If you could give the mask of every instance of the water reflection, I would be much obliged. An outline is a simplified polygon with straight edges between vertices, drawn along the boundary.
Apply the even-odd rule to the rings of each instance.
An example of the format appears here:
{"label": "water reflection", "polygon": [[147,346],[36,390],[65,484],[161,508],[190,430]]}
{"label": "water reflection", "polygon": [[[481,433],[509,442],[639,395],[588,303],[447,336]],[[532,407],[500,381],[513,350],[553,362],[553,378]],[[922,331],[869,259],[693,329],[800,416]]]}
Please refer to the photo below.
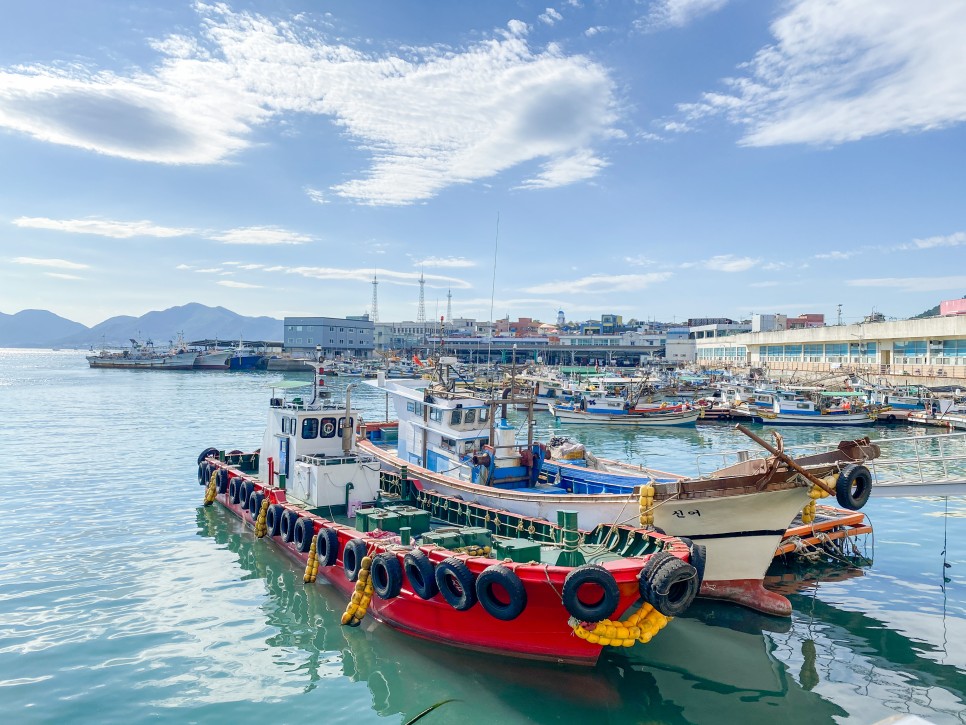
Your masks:
{"label": "water reflection", "polygon": [[[303,693],[312,693],[334,677],[367,685],[373,710],[383,716],[412,717],[439,700],[456,698],[434,714],[438,722],[536,722],[773,722],[778,711],[786,722],[827,722],[880,708],[884,715],[899,708],[893,701],[900,691],[913,703],[930,692],[934,703],[923,712],[955,715],[962,712],[964,683],[961,671],[931,659],[919,644],[868,615],[835,607],[817,596],[821,586],[839,580],[863,576],[868,560],[857,559],[848,567],[821,564],[772,568],[768,582],[791,597],[797,611],[793,619],[774,618],[719,603],[700,602],[647,646],[608,651],[593,670],[564,668],[469,653],[418,640],[372,622],[359,629],[346,630],[338,623],[345,604],[340,594],[327,585],[303,586],[300,568],[269,543],[257,540],[227,512],[212,507],[198,510],[199,534],[232,551],[248,578],[260,580],[267,595],[260,603],[261,614],[272,633],[263,643],[276,653],[270,660],[288,676],[301,680]],[[858,685],[862,678],[877,680],[876,690],[862,694]],[[912,713],[921,709],[902,703]]]}

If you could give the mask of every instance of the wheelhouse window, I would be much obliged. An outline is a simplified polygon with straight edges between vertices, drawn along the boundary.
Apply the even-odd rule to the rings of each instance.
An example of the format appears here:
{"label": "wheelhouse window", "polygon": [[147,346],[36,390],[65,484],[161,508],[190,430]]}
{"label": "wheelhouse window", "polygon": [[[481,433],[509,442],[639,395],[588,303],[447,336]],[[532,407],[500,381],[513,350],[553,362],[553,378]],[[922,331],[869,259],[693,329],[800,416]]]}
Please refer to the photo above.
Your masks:
{"label": "wheelhouse window", "polygon": [[479,410],[478,421],[483,424],[489,420],[489,410],[486,408],[484,408]]}
{"label": "wheelhouse window", "polygon": [[[343,433],[346,422],[346,417],[340,417],[338,423],[338,435],[340,438],[343,437]],[[350,417],[348,420],[348,425],[351,431],[354,424],[354,419]]]}
{"label": "wheelhouse window", "polygon": [[429,419],[433,421],[441,422],[442,418],[442,411],[438,408],[431,408],[429,414]]}
{"label": "wheelhouse window", "polygon": [[315,418],[305,418],[302,422],[302,426],[301,437],[304,439],[314,439],[318,437],[319,431],[319,420]]}
{"label": "wheelhouse window", "polygon": [[321,438],[330,438],[335,437],[337,420],[333,417],[326,417],[321,419]]}
{"label": "wheelhouse window", "polygon": [[450,421],[450,425],[460,425],[462,422],[462,416],[463,412],[462,409],[456,409],[451,412]]}
{"label": "wheelhouse window", "polygon": [[476,419],[476,409],[465,409],[463,415],[463,423],[469,424],[474,423]]}

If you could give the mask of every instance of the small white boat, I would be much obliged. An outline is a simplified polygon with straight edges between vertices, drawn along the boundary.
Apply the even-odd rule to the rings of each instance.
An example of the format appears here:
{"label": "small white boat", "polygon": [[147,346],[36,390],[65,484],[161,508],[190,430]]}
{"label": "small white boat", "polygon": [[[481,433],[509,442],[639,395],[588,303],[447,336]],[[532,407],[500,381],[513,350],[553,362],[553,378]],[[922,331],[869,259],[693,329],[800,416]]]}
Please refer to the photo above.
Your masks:
{"label": "small white boat", "polygon": [[817,394],[810,399],[788,399],[776,398],[771,411],[759,411],[764,423],[770,425],[801,425],[824,426],[867,425],[875,421],[877,409],[866,406],[858,393],[834,393],[829,392]]}
{"label": "small white boat", "polygon": [[701,415],[701,409],[686,405],[640,408],[631,408],[629,402],[622,397],[602,396],[603,397],[575,399],[572,403],[550,404],[549,411],[560,423],[577,423],[634,426],[687,426],[694,425]]}

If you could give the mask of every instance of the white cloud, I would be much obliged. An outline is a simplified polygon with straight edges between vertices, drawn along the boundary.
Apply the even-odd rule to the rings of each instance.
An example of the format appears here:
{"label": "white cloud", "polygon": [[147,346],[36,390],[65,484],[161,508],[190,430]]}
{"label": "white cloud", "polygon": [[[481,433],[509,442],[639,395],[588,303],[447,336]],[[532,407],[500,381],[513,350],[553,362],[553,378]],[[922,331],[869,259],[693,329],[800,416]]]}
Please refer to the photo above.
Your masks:
{"label": "white cloud", "polygon": [[32,217],[20,217],[13,220],[13,224],[20,227],[43,229],[72,233],[97,235],[121,239],[125,239],[143,236],[163,238],[171,238],[193,234],[197,231],[189,228],[175,228],[159,226],[148,221],[125,222],[94,218],[61,220]]}
{"label": "white cloud", "polygon": [[608,28],[605,26],[590,26],[584,32],[585,37],[593,37],[605,31]]}
{"label": "white cloud", "polygon": [[536,176],[523,182],[519,187],[532,189],[541,188],[553,188],[593,178],[602,169],[609,165],[607,161],[597,158],[589,149],[580,149],[571,155],[553,159],[541,165],[541,172]]}
{"label": "white cloud", "polygon": [[751,62],[741,67],[741,76],[725,80],[728,92],[704,94],[700,102],[679,107],[689,121],[720,113],[748,130],[741,143],[754,147],[793,143],[837,144],[892,132],[910,132],[941,128],[966,120],[966,42],[966,2],[915,3],[904,0],[793,0],[785,13],[770,25],[776,42],[761,49]]}
{"label": "white cloud", "polygon": [[613,275],[595,274],[574,280],[549,282],[525,288],[524,291],[534,294],[551,294],[566,295],[584,293],[627,292],[643,290],[654,284],[665,281],[673,275],[669,272],[657,272],[659,273]]}
{"label": "white cloud", "polygon": [[228,244],[259,245],[300,244],[313,241],[312,237],[283,229],[278,227],[268,227],[254,226],[256,227],[238,228],[219,233],[209,234],[208,238]]}
{"label": "white cloud", "polygon": [[813,255],[815,259],[846,260],[858,253],[855,251],[846,251],[835,250],[825,253],[820,253]]}
{"label": "white cloud", "polygon": [[546,8],[545,12],[539,15],[539,20],[550,26],[552,26],[564,18],[558,11],[553,8]]}
{"label": "white cloud", "polygon": [[474,267],[478,265],[475,261],[466,259],[462,257],[448,257],[444,258],[436,257],[428,257],[413,262],[414,266],[421,267],[454,268],[459,268]]}
{"label": "white cloud", "polygon": [[305,187],[304,190],[309,199],[318,204],[326,204],[331,202],[327,199],[323,191],[310,187]]}
{"label": "white cloud", "polygon": [[727,4],[728,0],[657,0],[652,3],[648,14],[635,24],[645,30],[656,30],[674,27],[684,27],[699,18],[718,10]]}
{"label": "white cloud", "polygon": [[928,237],[924,239],[915,239],[911,243],[900,245],[899,249],[910,250],[927,249],[945,247],[953,247],[966,245],[966,233],[962,232],[958,232],[949,235]]}
{"label": "white cloud", "polygon": [[75,270],[88,269],[89,265],[56,258],[43,258],[21,257],[17,257],[10,260],[16,264],[38,266],[60,269],[68,269]]}
{"label": "white cloud", "polygon": [[214,267],[212,268],[204,268],[194,269],[195,273],[206,274],[219,274],[223,273],[222,268],[218,267]]}
{"label": "white cloud", "polygon": [[623,261],[628,264],[635,266],[651,266],[656,264],[655,260],[649,258],[642,255],[638,255],[630,257],[625,257]]}
{"label": "white cloud", "polygon": [[882,278],[873,278],[849,280],[848,285],[858,287],[883,287],[905,292],[928,292],[954,290],[961,292],[966,289],[966,276],[951,276],[941,277],[930,277]]}
{"label": "white cloud", "polygon": [[717,255],[710,258],[699,263],[703,267],[710,270],[731,273],[740,272],[745,271],[760,264],[761,260],[757,258],[745,257],[736,257],[730,254],[725,255]]}
{"label": "white cloud", "polygon": [[[160,58],[154,67],[120,74],[78,64],[18,66],[0,70],[0,126],[46,141],[128,159],[169,164],[207,164],[224,162],[251,145],[254,130],[293,114],[326,115],[358,149],[370,155],[369,168],[329,192],[361,204],[403,205],[431,198],[450,186],[488,178],[525,163],[544,162],[544,171],[529,184],[538,187],[567,184],[595,176],[605,164],[595,147],[619,135],[615,86],[604,66],[585,56],[567,55],[555,44],[536,50],[527,45],[527,24],[513,19],[494,38],[461,48],[408,48],[398,55],[359,50],[301,25],[301,18],[277,22],[254,13],[233,13],[226,4],[195,4],[203,23],[195,35],[171,35],[152,44]],[[309,189],[310,199],[323,200]]]}
{"label": "white cloud", "polygon": [[242,289],[250,289],[261,288],[261,285],[247,283],[231,280],[220,280],[215,283],[226,287]]}
{"label": "white cloud", "polygon": [[349,280],[371,282],[374,272],[378,278],[379,282],[409,286],[418,285],[421,273],[429,287],[466,289],[472,286],[464,280],[452,277],[414,272],[402,272],[385,269],[358,268],[354,269],[303,266],[290,268],[280,267],[269,268],[264,271],[282,271],[315,279],[328,279],[344,281]]}
{"label": "white cloud", "polygon": [[193,269],[193,266],[191,265],[186,264],[182,263],[182,264],[177,265],[175,269],[185,271]]}
{"label": "white cloud", "polygon": [[80,280],[84,278],[78,276],[64,273],[48,272],[44,272],[45,276],[59,279],[70,280]]}

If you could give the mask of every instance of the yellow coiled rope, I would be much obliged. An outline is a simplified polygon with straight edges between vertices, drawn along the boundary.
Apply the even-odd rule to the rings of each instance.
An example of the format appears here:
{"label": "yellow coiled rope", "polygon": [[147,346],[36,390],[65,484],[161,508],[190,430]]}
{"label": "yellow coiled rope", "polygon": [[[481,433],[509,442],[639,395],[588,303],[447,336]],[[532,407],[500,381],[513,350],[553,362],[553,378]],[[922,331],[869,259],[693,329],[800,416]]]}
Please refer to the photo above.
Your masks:
{"label": "yellow coiled rope", "polygon": [[373,587],[370,575],[370,570],[372,561],[371,557],[367,556],[362,559],[359,575],[355,585],[355,589],[340,622],[344,625],[358,626],[368,609],[373,593]]}
{"label": "yellow coiled rope", "polygon": [[211,476],[206,488],[204,499],[204,506],[210,506],[216,500],[217,494],[217,483],[218,469],[212,472]]}
{"label": "yellow coiled rope", "polygon": [[257,538],[263,538],[267,533],[267,526],[266,521],[267,515],[267,511],[269,507],[269,502],[267,496],[262,501],[259,513],[255,523],[254,531]]}
{"label": "yellow coiled rope", "polygon": [[303,578],[304,583],[311,583],[316,581],[319,565],[317,555],[317,537],[313,537],[310,546],[306,567]]}
{"label": "yellow coiled rope", "polygon": [[629,647],[638,642],[647,644],[672,618],[659,613],[650,603],[645,603],[638,611],[622,621],[603,620],[595,624],[584,623],[570,617],[569,623],[577,637],[594,644]]}

